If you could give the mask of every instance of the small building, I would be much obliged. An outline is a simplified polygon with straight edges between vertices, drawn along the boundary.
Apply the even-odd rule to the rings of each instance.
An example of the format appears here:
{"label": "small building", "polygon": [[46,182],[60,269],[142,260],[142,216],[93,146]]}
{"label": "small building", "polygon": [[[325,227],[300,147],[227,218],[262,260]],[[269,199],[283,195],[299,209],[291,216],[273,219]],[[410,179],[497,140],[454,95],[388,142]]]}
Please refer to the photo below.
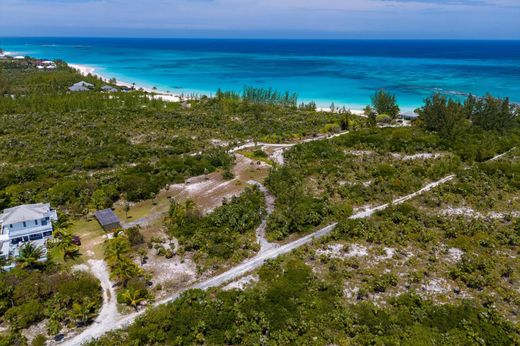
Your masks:
{"label": "small building", "polygon": [[105,85],[101,87],[101,90],[105,92],[116,92],[119,90],[109,85]]}
{"label": "small building", "polygon": [[74,84],[70,87],[69,88],[68,87],[69,91],[75,92],[90,91],[93,87],[94,89],[94,85],[90,83],[84,81],[80,81],[80,82]]}
{"label": "small building", "polygon": [[417,118],[418,118],[419,115],[417,113],[413,112],[404,112],[398,115],[405,120],[413,120]]}
{"label": "small building", "polygon": [[111,209],[105,209],[103,210],[99,210],[94,213],[95,217],[101,226],[105,231],[112,231],[121,228],[121,224],[119,219],[118,218]]}
{"label": "small building", "polygon": [[52,221],[58,221],[56,210],[51,209],[50,204],[37,203],[39,204],[21,205],[16,207],[5,209],[0,216],[0,248],[1,250],[0,257],[4,258],[17,257],[19,247],[27,242],[31,242],[38,246],[44,246],[47,239],[52,237],[53,228]]}

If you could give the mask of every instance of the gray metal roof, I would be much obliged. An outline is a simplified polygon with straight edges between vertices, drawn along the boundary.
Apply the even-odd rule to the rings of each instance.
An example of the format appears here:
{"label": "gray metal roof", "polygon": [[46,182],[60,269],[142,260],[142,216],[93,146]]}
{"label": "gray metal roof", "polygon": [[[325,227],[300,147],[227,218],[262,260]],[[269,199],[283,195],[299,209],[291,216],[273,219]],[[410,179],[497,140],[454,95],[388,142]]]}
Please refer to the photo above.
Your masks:
{"label": "gray metal roof", "polygon": [[94,85],[90,83],[84,81],[80,81],[80,82],[73,84],[71,87],[67,88],[71,91],[89,91],[92,87],[93,89]]}
{"label": "gray metal roof", "polygon": [[111,86],[107,85],[104,86],[100,88],[104,91],[106,91],[115,92],[119,90]]}
{"label": "gray metal roof", "polygon": [[16,207],[5,209],[1,215],[0,213],[0,222],[6,224],[12,224],[20,222],[34,220],[43,218],[49,215],[50,211],[50,204],[37,203],[39,204],[21,205]]}
{"label": "gray metal roof", "polygon": [[118,218],[111,209],[103,209],[105,210],[100,210],[95,212],[94,214],[99,223],[103,226],[112,225],[110,224],[120,223],[120,221]]}
{"label": "gray metal roof", "polygon": [[77,92],[82,91],[89,91],[90,89],[84,86],[80,85],[74,85],[68,88],[71,91]]}

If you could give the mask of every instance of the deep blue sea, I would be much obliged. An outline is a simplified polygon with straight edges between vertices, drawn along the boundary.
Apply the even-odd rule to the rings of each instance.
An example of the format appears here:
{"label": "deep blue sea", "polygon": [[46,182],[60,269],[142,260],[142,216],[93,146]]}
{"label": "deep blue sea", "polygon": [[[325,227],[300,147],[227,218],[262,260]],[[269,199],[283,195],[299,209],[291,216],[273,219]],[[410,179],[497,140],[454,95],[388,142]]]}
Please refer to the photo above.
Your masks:
{"label": "deep blue sea", "polygon": [[271,87],[280,91],[297,92],[301,101],[315,100],[320,106],[328,106],[331,102],[359,109],[370,102],[370,95],[380,88],[395,94],[402,109],[409,110],[421,105],[424,98],[438,91],[457,98],[469,94],[482,95],[489,93],[500,97],[508,96],[515,102],[520,102],[520,41],[431,41],[409,40],[307,40],[171,39],[81,38],[0,38],[0,48],[18,55],[27,55],[49,59],[62,59],[68,62],[94,67],[97,73],[126,82],[173,92],[214,94],[217,89],[241,91],[244,86]]}

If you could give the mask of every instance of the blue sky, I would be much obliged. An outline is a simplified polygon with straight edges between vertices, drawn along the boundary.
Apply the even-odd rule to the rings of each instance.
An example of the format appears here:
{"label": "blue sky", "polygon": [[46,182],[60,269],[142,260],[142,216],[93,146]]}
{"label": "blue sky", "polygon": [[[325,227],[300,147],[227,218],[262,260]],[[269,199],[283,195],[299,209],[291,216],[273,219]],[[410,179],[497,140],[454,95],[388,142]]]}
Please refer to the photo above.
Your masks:
{"label": "blue sky", "polygon": [[178,37],[213,37],[300,38],[412,38],[520,39],[520,0],[211,0],[0,0],[0,36],[59,36]]}

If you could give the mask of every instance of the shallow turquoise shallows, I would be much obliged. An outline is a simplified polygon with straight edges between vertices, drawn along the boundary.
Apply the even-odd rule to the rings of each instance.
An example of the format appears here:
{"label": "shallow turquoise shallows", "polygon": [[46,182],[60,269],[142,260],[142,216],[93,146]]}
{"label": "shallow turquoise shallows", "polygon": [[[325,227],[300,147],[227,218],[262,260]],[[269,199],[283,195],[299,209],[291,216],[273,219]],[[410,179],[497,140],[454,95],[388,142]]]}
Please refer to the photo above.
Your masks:
{"label": "shallow turquoise shallows", "polygon": [[300,101],[314,100],[321,106],[328,106],[333,102],[353,108],[360,108],[370,102],[370,96],[375,90],[384,89],[396,95],[399,103],[404,110],[410,110],[422,104],[423,99],[436,92],[462,98],[469,93],[480,96],[489,93],[503,97],[508,96],[515,102],[520,102],[520,41],[452,41],[378,40],[235,40],[177,39],[64,38],[0,38],[0,48],[17,55],[28,55],[49,59],[62,59],[69,62],[94,67],[99,74],[126,82],[176,93],[196,93],[214,94],[217,89],[241,91],[244,86],[271,87],[277,90],[297,92]]}

